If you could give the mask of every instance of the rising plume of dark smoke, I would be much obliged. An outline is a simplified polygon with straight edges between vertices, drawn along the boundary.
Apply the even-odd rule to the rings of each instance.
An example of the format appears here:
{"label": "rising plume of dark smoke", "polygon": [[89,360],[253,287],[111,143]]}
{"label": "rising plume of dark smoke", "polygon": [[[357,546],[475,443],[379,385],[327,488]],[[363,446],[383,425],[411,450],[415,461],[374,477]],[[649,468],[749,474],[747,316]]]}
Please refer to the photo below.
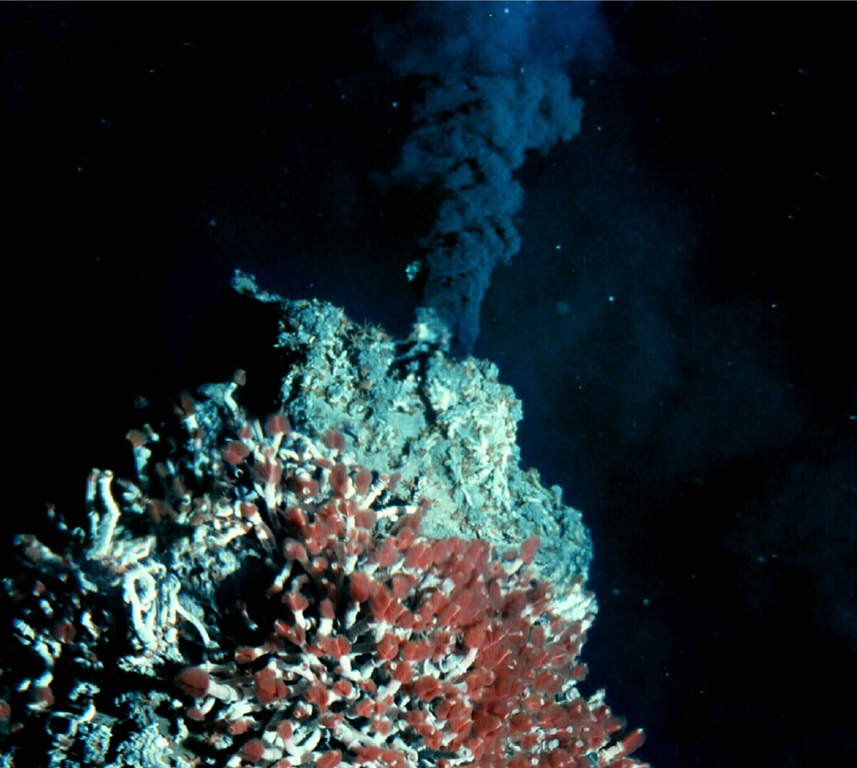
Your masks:
{"label": "rising plume of dark smoke", "polygon": [[414,109],[415,128],[405,142],[399,164],[390,174],[389,183],[431,188],[438,195],[438,212],[432,229],[419,242],[425,253],[422,266],[424,283],[419,319],[436,339],[449,336],[454,352],[469,355],[478,336],[480,307],[495,266],[509,261],[522,245],[513,219],[522,206],[523,190],[513,175],[531,148],[546,153],[558,140],[568,140],[580,130],[582,101],[571,96],[571,85],[563,66],[582,56],[597,64],[609,52],[609,36],[594,4],[584,3],[418,3],[409,6],[406,19],[379,25],[374,36],[380,58],[399,76],[420,75],[424,101]]}

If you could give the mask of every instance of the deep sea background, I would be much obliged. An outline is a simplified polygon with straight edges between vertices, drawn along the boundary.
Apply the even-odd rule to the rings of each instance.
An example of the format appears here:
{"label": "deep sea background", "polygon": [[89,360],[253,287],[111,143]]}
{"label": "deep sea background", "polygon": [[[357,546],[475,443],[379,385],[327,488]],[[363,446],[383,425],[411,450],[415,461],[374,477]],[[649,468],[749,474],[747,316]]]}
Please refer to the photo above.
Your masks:
{"label": "deep sea background", "polygon": [[[596,544],[591,581],[601,610],[583,654],[591,669],[584,692],[605,686],[612,709],[649,733],[640,755],[658,768],[759,765],[786,768],[857,765],[852,693],[857,652],[857,380],[855,352],[853,56],[847,4],[615,3],[600,8],[613,42],[603,60],[568,64],[574,94],[585,99],[582,133],[543,156],[533,152],[517,175],[527,195],[518,219],[522,251],[492,276],[474,354],[495,361],[524,404],[519,440],[524,461],[584,514]],[[52,501],[73,521],[82,517],[84,482],[91,466],[132,472],[126,431],[169,411],[170,395],[246,368],[251,381],[277,378],[265,342],[227,287],[234,268],[256,273],[260,286],[291,298],[316,297],[344,306],[353,320],[379,322],[396,336],[408,333],[418,297],[403,275],[435,213],[424,194],[381,191],[372,178],[395,165],[420,93],[415,80],[398,78],[379,61],[372,43],[374,25],[399,23],[409,11],[399,4],[2,4],[2,193],[5,531],[41,531],[43,502]],[[149,412],[134,410],[140,395],[149,401]]]}

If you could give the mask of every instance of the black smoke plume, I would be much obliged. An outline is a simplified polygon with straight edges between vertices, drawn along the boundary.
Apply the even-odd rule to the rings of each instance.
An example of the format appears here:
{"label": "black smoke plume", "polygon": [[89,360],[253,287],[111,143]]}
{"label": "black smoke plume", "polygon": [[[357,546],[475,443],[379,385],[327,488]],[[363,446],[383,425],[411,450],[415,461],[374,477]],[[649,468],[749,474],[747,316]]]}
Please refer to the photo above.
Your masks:
{"label": "black smoke plume", "polygon": [[580,130],[583,101],[573,97],[564,66],[581,56],[597,63],[609,51],[609,38],[595,5],[587,3],[421,3],[408,5],[406,18],[377,26],[375,40],[379,55],[398,76],[419,76],[424,99],[414,110],[415,127],[403,146],[400,161],[386,182],[432,189],[438,200],[437,216],[430,231],[419,242],[424,251],[421,266],[424,288],[418,316],[432,340],[452,347],[459,355],[469,355],[478,336],[480,307],[495,266],[509,262],[522,246],[514,220],[523,203],[523,189],[513,175],[532,148],[546,154],[558,140],[568,140]]}

